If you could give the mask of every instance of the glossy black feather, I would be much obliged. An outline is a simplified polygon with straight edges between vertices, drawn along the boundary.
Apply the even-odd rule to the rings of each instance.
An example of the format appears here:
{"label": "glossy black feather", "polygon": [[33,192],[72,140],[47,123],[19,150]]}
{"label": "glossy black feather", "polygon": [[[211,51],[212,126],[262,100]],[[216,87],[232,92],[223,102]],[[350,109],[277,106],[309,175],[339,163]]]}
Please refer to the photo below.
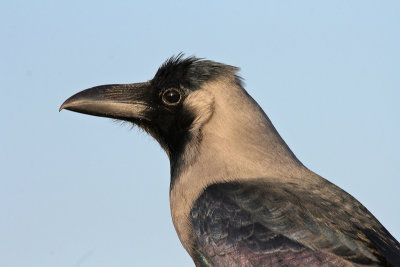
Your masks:
{"label": "glossy black feather", "polygon": [[400,266],[400,246],[384,228],[362,205],[349,195],[329,182],[323,181],[319,184],[311,185],[307,191],[297,185],[289,184],[278,184],[269,183],[264,180],[258,180],[253,182],[233,183],[222,183],[209,186],[197,200],[191,211],[191,218],[194,230],[196,259],[198,266],[347,266],[351,263],[370,266]]}

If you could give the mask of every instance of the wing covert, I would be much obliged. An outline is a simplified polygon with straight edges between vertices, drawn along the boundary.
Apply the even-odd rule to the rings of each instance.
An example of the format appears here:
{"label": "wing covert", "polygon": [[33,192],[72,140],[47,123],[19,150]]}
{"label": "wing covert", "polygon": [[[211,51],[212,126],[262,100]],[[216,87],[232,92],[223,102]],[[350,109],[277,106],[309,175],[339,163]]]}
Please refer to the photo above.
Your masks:
{"label": "wing covert", "polygon": [[399,252],[398,244],[375,218],[356,200],[340,189],[329,183],[313,187],[307,193],[299,185],[266,183],[264,179],[251,182],[241,183],[222,183],[209,186],[196,202],[191,213],[192,224],[195,230],[197,253],[215,266],[240,266],[244,260],[253,261],[241,266],[271,266],[278,264],[287,263],[300,265],[317,266],[328,263],[334,266],[345,266],[350,263],[366,265],[378,265],[387,266],[398,264]]}

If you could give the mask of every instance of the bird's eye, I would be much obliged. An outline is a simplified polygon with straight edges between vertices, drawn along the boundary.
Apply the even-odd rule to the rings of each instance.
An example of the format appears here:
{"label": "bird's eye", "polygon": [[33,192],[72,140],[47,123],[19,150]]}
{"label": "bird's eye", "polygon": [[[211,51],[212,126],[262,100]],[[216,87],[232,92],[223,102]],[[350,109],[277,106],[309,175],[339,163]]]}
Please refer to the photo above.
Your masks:
{"label": "bird's eye", "polygon": [[181,94],[178,90],[174,89],[166,89],[162,94],[162,100],[165,104],[170,105],[175,105],[179,103],[182,97],[181,98]]}

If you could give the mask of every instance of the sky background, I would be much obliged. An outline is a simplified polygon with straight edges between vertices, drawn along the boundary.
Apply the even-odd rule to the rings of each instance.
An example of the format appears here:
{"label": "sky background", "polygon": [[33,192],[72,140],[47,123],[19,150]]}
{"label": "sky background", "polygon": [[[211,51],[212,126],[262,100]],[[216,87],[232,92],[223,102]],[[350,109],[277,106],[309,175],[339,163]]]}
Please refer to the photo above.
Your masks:
{"label": "sky background", "polygon": [[263,108],[291,149],[306,166],[349,192],[365,205],[396,238],[400,240],[400,155],[400,104],[400,1],[96,1],[1,1],[0,6],[0,121],[0,266],[19,267],[195,266],[178,241],[170,216],[169,205],[169,163],[166,155],[154,140],[141,131],[108,119],[57,110],[64,100],[81,90],[100,84],[142,82],[152,78],[160,64],[170,56],[182,52],[240,67],[248,91]]}

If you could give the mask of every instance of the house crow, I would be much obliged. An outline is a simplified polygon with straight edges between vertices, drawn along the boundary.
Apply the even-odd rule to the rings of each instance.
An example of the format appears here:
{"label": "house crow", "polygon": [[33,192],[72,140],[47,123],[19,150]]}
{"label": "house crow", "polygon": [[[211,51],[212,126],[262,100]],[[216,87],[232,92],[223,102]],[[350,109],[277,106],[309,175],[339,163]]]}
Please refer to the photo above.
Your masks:
{"label": "house crow", "polygon": [[400,266],[400,245],[393,237],[367,209],[348,193],[306,168],[296,157],[282,139],[267,116],[260,107],[244,89],[235,67],[211,61],[179,55],[170,58],[159,68],[153,79],[144,83],[106,85],[94,87],[75,94],[64,102],[60,108],[91,115],[111,118],[130,122],[142,128],[156,139],[166,152],[170,160],[171,173],[170,188],[170,205],[173,222],[181,243],[198,266]]}

